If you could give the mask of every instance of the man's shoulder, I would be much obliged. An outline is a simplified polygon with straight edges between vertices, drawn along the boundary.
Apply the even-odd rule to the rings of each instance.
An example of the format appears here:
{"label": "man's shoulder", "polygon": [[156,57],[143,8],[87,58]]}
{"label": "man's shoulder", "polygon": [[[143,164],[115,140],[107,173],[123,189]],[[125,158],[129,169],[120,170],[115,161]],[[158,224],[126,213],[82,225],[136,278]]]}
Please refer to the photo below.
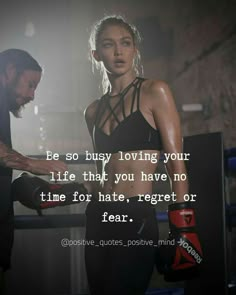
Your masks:
{"label": "man's shoulder", "polygon": [[1,110],[5,105],[6,108],[6,95],[5,90],[1,85],[0,83],[0,107],[1,105],[0,112]]}

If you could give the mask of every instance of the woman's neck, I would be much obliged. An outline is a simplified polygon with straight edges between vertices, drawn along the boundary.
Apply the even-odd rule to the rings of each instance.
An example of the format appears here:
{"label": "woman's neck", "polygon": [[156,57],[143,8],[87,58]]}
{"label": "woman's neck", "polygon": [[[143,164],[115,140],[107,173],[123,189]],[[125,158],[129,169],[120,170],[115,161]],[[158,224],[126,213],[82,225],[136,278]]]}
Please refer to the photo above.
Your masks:
{"label": "woman's neck", "polygon": [[113,76],[109,76],[109,80],[111,85],[110,89],[110,93],[108,93],[112,96],[115,96],[119,94],[134,80],[136,76],[135,73],[127,73],[127,74],[120,76],[115,77]]}

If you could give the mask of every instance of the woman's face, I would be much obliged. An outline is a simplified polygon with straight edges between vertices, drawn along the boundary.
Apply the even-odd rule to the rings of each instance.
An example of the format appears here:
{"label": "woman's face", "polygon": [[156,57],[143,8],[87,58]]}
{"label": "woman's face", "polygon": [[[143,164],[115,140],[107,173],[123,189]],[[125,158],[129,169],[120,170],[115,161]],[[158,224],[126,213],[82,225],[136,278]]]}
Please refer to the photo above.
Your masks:
{"label": "woman's face", "polygon": [[136,49],[133,38],[129,32],[122,26],[116,25],[112,25],[106,27],[101,34],[100,34],[96,51],[93,52],[94,57],[97,61],[102,62],[104,66],[109,74],[119,76],[133,70],[133,61],[136,54]]}

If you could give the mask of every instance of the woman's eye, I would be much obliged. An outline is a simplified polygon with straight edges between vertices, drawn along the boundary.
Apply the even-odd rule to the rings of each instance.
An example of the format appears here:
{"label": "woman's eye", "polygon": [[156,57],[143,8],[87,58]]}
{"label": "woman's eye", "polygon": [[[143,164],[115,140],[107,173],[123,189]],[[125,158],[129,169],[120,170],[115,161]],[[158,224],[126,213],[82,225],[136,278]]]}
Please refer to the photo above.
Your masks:
{"label": "woman's eye", "polygon": [[104,43],[103,46],[104,48],[108,48],[112,46],[112,43]]}
{"label": "woman's eye", "polygon": [[125,46],[130,46],[131,44],[131,42],[129,41],[123,41],[122,45],[123,44]]}

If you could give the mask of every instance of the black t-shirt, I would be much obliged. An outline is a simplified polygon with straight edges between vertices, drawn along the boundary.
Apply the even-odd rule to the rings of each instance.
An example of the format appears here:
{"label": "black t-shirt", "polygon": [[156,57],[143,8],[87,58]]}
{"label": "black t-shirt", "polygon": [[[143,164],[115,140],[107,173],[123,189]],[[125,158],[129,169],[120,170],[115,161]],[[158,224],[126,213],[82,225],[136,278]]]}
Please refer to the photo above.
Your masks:
{"label": "black t-shirt", "polygon": [[[4,167],[0,165],[0,221],[5,219],[12,210],[12,201],[10,195],[11,189],[12,173],[12,169]],[[10,115],[8,107],[8,103],[6,95],[4,90],[2,86],[0,84],[0,141],[10,147],[12,146],[11,142],[10,119]]]}
{"label": "black t-shirt", "polygon": [[[14,218],[13,203],[11,195],[12,169],[0,165],[0,268],[6,270],[10,268],[11,264],[11,254],[14,237]],[[0,141],[10,147],[11,147],[10,115],[7,98],[4,89],[0,84]]]}

